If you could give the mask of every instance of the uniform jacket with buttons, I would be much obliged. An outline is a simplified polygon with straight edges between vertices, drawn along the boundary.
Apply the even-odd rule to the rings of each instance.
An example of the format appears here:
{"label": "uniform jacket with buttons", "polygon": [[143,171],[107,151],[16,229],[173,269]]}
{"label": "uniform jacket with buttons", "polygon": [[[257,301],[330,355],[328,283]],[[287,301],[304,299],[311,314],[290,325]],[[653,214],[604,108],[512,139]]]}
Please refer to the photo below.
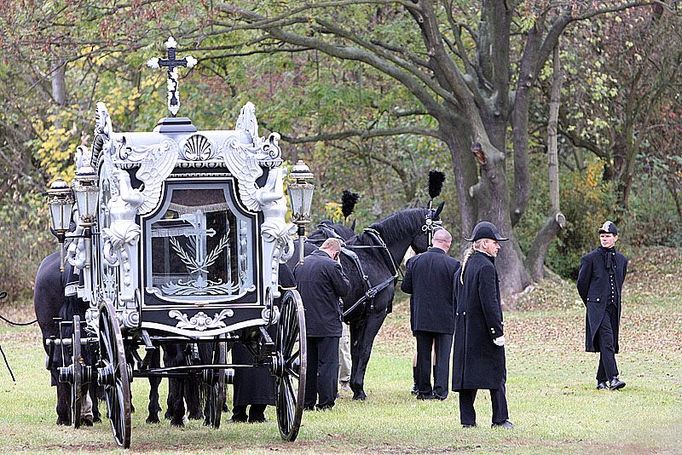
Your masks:
{"label": "uniform jacket with buttons", "polygon": [[459,265],[459,261],[447,255],[445,251],[439,248],[433,247],[423,253],[412,257],[406,262],[406,272],[401,285],[402,291],[411,294],[410,303],[410,314],[411,330],[450,334],[454,333],[454,321],[455,311],[453,297],[453,282],[452,278]]}
{"label": "uniform jacket with buttons", "polygon": [[460,281],[461,269],[458,269],[454,276],[454,291],[456,302],[452,388],[456,391],[464,389],[499,389],[506,379],[506,360],[504,347],[495,345],[493,339],[504,335],[499,282],[493,258],[481,252],[474,252],[464,266],[464,274]]}
{"label": "uniform jacket with buttons", "polygon": [[340,337],[342,333],[342,312],[339,298],[346,296],[350,289],[350,283],[340,264],[334,260],[325,252],[321,250],[317,250],[305,258],[304,263],[296,266],[294,272],[298,290],[301,296],[305,310],[306,332],[306,337]]}
{"label": "uniform jacket with buttons", "polygon": [[[599,247],[581,258],[581,263],[577,281],[578,292],[586,308],[586,328],[585,349],[589,352],[599,352],[599,347],[595,342],[595,338],[602,320],[607,314],[606,307],[611,301],[616,306],[617,310],[616,314],[611,321],[614,336],[615,352],[619,352],[618,338],[621,309],[621,291],[627,271],[628,260],[614,248],[608,249]],[[615,272],[612,280],[606,268],[606,254],[611,255],[615,268]]]}

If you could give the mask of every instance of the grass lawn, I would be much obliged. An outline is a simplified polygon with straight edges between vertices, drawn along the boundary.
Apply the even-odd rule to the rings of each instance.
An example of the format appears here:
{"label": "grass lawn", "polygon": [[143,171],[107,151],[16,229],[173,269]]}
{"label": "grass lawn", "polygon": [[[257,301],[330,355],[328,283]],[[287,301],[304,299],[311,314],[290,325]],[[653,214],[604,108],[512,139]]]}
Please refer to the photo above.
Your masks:
{"label": "grass lawn", "polygon": [[[273,409],[268,407],[268,421],[264,424],[230,424],[226,414],[218,431],[203,427],[200,422],[191,422],[183,429],[170,428],[166,421],[158,425],[144,424],[148,382],[137,378],[133,383],[133,399],[139,410],[133,415],[132,452],[165,453],[434,453],[457,452],[494,453],[633,453],[682,453],[682,294],[682,250],[651,249],[631,261],[625,290],[619,366],[626,388],[616,392],[594,390],[597,355],[583,352],[584,310],[571,283],[546,282],[516,302],[517,310],[505,312],[507,351],[509,417],[517,427],[510,431],[490,429],[490,402],[488,393],[480,392],[476,404],[479,427],[465,430],[460,427],[456,393],[443,402],[419,402],[410,395],[413,346],[405,297],[400,295],[378,338],[366,378],[367,402],[354,402],[344,394],[331,412],[306,412],[297,442],[287,443],[280,440]],[[50,388],[37,326],[16,329],[0,322],[0,343],[18,380],[13,384],[4,365],[0,365],[0,452],[121,452],[115,445],[107,420],[93,427],[76,430],[55,425],[55,390]],[[28,320],[33,314],[28,302],[16,302],[0,307],[0,313],[16,320]]]}

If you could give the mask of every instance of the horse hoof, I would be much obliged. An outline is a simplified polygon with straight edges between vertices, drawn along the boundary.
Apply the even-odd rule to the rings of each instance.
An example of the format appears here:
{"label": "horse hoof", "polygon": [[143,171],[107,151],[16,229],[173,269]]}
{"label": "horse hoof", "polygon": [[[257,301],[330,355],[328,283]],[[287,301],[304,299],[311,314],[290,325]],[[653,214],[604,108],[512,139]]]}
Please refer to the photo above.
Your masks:
{"label": "horse hoof", "polygon": [[156,424],[160,423],[158,416],[151,416],[151,415],[147,417],[146,422],[148,424]]}
{"label": "horse hoof", "polygon": [[204,419],[203,413],[199,413],[197,414],[189,414],[188,419],[193,420],[200,420]]}
{"label": "horse hoof", "polygon": [[66,420],[59,417],[57,418],[56,424],[60,426],[65,425],[70,425],[70,420]]}
{"label": "horse hoof", "polygon": [[89,427],[92,427],[94,423],[92,418],[82,418],[81,421],[81,425]]}
{"label": "horse hoof", "polygon": [[367,397],[366,393],[364,391],[360,391],[356,393],[355,393],[352,399],[358,401],[365,401]]}
{"label": "horse hoof", "polygon": [[173,419],[170,424],[173,427],[181,428],[184,427],[184,422],[182,419],[178,421],[178,420]]}

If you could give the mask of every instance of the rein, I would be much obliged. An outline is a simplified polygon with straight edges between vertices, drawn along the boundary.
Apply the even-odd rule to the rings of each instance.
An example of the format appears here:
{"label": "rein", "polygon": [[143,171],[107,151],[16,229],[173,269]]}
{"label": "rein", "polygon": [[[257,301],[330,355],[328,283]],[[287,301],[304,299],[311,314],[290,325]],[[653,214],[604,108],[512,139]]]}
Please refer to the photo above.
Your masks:
{"label": "rein", "polygon": [[[342,248],[341,252],[352,260],[364,282],[366,288],[365,293],[361,298],[350,306],[347,310],[343,311],[343,317],[345,318],[354,311],[361,305],[368,301],[370,302],[370,308],[373,308],[374,299],[376,295],[385,289],[398,278],[399,270],[391,253],[378,231],[372,228],[367,228],[363,231],[371,236],[379,245],[349,245]],[[385,280],[375,286],[371,285],[368,276],[365,272],[357,255],[352,249],[371,249],[380,249],[381,253],[386,252],[390,261],[387,265],[391,266],[393,270],[393,274]]]}

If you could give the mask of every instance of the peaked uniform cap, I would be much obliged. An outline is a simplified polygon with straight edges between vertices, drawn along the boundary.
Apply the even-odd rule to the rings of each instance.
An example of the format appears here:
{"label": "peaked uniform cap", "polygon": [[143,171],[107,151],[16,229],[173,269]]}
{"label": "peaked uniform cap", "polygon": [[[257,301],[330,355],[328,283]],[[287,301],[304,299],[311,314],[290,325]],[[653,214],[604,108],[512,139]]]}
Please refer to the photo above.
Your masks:
{"label": "peaked uniform cap", "polygon": [[464,240],[471,241],[476,241],[482,239],[492,239],[498,241],[506,241],[510,239],[503,237],[497,228],[493,223],[486,221],[480,221],[474,228],[471,235],[471,238],[467,238]]}
{"label": "peaked uniform cap", "polygon": [[618,233],[617,229],[614,223],[608,220],[604,222],[604,223],[599,229],[598,233],[601,234],[609,234],[617,235]]}

